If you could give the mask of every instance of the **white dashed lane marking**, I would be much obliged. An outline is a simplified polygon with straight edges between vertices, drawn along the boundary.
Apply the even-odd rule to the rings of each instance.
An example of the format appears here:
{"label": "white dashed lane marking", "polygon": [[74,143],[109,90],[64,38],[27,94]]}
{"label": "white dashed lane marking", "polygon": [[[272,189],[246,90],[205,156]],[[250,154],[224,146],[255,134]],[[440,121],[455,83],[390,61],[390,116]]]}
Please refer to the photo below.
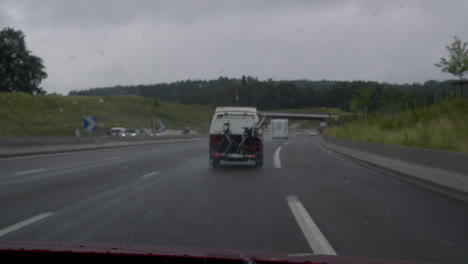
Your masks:
{"label": "white dashed lane marking", "polygon": [[308,243],[312,250],[315,254],[330,255],[337,255],[337,254],[323,234],[314,222],[302,204],[296,196],[286,196],[287,202],[293,214],[305,237]]}
{"label": "white dashed lane marking", "polygon": [[281,148],[282,147],[279,147],[275,150],[274,155],[274,168],[281,168],[280,154]]}
{"label": "white dashed lane marking", "polygon": [[159,173],[158,171],[154,171],[149,173],[148,173],[142,176],[142,178],[146,178],[156,175],[160,174]]}
{"label": "white dashed lane marking", "polygon": [[34,173],[45,171],[45,169],[41,168],[40,169],[36,169],[27,171],[18,172],[13,175],[21,176],[19,175],[24,175]]}
{"label": "white dashed lane marking", "polygon": [[43,219],[53,214],[53,212],[46,212],[20,222],[0,230],[0,237],[9,233],[17,230],[33,223]]}

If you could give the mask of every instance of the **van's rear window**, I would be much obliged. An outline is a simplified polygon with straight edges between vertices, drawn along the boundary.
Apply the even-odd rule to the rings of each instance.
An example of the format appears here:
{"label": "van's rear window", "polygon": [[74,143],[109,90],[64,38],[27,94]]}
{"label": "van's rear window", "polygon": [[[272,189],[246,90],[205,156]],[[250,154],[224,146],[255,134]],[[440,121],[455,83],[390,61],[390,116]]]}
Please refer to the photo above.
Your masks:
{"label": "van's rear window", "polygon": [[227,119],[254,119],[254,116],[252,115],[246,115],[238,114],[240,115],[230,114],[226,114],[222,115],[218,115],[217,118],[218,119],[224,119],[222,118]]}

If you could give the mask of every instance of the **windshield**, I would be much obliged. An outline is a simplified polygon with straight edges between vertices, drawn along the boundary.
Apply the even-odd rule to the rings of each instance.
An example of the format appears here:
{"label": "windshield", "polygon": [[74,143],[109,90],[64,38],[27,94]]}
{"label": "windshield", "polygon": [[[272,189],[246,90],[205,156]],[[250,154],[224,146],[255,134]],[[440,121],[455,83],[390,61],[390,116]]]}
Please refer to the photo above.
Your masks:
{"label": "windshield", "polygon": [[168,246],[184,255],[182,248],[224,249],[257,252],[283,254],[283,261],[316,255],[455,264],[468,264],[468,1],[383,1],[379,0],[295,1],[262,0],[244,1],[205,0],[197,1],[126,1],[0,0],[0,251],[7,243],[22,242],[95,245]]}
{"label": "windshield", "polygon": [[244,128],[253,127],[259,120],[258,116],[254,114],[247,112],[241,113],[243,112],[225,112],[221,113],[215,113],[210,128],[210,134],[223,134],[228,128],[231,133],[237,134],[243,134]]}

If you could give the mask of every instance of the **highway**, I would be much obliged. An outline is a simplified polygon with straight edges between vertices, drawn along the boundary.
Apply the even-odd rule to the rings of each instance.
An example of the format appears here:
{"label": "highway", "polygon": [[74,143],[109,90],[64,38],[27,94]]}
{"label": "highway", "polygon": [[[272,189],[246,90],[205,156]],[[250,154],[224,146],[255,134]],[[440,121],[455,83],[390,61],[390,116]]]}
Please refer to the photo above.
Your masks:
{"label": "highway", "polygon": [[0,241],[75,242],[157,245],[278,251],[287,252],[329,254],[451,263],[468,263],[468,205],[399,180],[323,148],[315,136],[296,135],[288,139],[273,139],[269,136],[265,137],[264,168],[255,168],[253,164],[235,163],[213,169],[208,166],[208,142],[205,138],[198,141],[130,147],[0,159]]}

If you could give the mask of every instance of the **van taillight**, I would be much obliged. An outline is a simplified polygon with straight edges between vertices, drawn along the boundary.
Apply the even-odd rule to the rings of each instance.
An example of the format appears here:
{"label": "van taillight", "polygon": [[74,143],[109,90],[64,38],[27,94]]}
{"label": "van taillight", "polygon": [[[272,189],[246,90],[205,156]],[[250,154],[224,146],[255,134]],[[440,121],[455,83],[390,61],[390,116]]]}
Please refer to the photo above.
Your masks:
{"label": "van taillight", "polygon": [[254,151],[260,151],[262,148],[262,141],[260,139],[256,138],[253,143],[251,148],[253,152]]}
{"label": "van taillight", "polygon": [[221,142],[222,135],[210,135],[210,147],[214,149],[214,150],[218,150],[219,146],[218,147],[220,140]]}

